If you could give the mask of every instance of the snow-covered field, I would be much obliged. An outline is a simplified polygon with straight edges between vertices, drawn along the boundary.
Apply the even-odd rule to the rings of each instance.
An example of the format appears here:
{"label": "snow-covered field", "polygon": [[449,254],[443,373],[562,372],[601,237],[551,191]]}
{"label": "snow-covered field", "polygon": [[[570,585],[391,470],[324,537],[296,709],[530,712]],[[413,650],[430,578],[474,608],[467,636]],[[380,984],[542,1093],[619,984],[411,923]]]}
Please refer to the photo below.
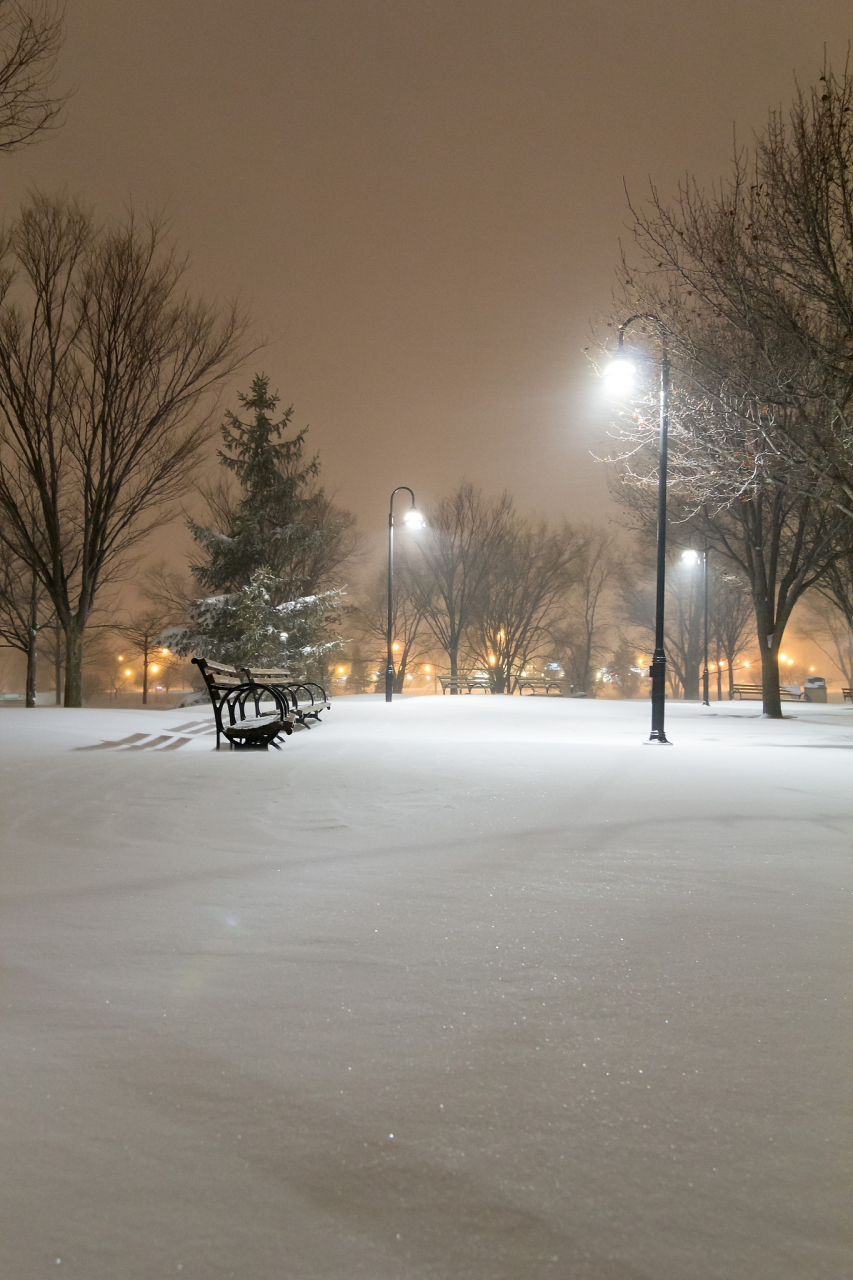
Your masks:
{"label": "snow-covered field", "polygon": [[763,721],[757,704],[669,705],[670,748],[647,747],[648,703],[427,697],[339,699],[320,727],[293,735],[281,753],[213,752],[208,711],[0,711],[3,796],[2,908],[2,1122],[0,1274],[4,1279],[196,1280],[849,1280],[853,1273],[849,1212],[849,1016],[844,1000],[851,969],[853,707],[787,705],[784,722]]}

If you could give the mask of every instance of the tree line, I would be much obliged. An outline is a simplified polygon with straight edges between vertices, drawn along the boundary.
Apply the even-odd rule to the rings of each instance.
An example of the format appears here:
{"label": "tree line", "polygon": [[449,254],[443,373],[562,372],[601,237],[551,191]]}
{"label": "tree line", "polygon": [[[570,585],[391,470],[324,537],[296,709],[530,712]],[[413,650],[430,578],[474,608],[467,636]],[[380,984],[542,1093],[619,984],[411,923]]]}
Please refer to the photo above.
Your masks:
{"label": "tree line", "polygon": [[[664,342],[673,367],[667,639],[671,693],[698,697],[702,611],[697,582],[677,561],[681,547],[709,547],[712,558],[712,644],[730,674],[750,643],[759,651],[766,712],[779,715],[779,654],[795,606],[811,598],[815,638],[850,682],[853,617],[853,194],[853,76],[826,68],[815,88],[798,93],[789,114],[773,113],[753,149],[736,153],[729,177],[708,193],[688,179],[669,203],[655,190],[631,208],[633,239],[623,259],[611,328],[629,313],[645,315],[646,388],[621,417],[612,486],[627,532],[545,521],[521,513],[509,493],[491,498],[466,481],[431,506],[423,536],[398,559],[394,602],[395,684],[399,689],[426,654],[455,674],[471,666],[488,672],[494,692],[512,694],[528,667],[560,669],[577,692],[594,694],[603,668],[625,694],[644,688],[641,652],[651,637],[655,484],[654,360]],[[239,308],[192,295],[186,264],[156,219],[101,220],[74,198],[34,193],[0,233],[0,643],[27,656],[27,701],[34,702],[38,651],[51,662],[58,692],[63,668],[65,706],[81,705],[87,661],[119,688],[125,647],[142,666],[144,700],[150,673],[196,651],[228,661],[282,665],[320,679],[343,652],[381,671],[386,624],[383,572],[363,590],[345,592],[358,544],[352,516],[329,500],[319,480],[320,464],[262,372],[219,424],[218,397],[254,352],[248,317]],[[53,89],[62,25],[60,9],[0,1],[0,152],[16,149],[59,121],[63,102]],[[185,572],[168,565],[139,568],[146,538],[195,493],[205,512],[188,523],[196,551]],[[119,611],[117,593],[132,572],[142,605]],[[199,483],[218,426],[219,479]]]}
{"label": "tree line", "polygon": [[798,91],[789,112],[773,111],[752,147],[736,150],[729,174],[709,190],[688,177],[669,201],[653,185],[646,199],[630,203],[633,236],[623,256],[611,329],[628,315],[645,315],[646,391],[631,404],[619,423],[623,443],[615,467],[614,494],[634,527],[647,533],[653,527],[657,461],[653,366],[665,344],[673,372],[669,483],[671,533],[681,545],[705,545],[748,585],[760,657],[765,714],[780,717],[779,656],[793,609],[809,592],[821,594],[850,625],[853,620],[853,416],[853,73],[825,67],[814,87]]}

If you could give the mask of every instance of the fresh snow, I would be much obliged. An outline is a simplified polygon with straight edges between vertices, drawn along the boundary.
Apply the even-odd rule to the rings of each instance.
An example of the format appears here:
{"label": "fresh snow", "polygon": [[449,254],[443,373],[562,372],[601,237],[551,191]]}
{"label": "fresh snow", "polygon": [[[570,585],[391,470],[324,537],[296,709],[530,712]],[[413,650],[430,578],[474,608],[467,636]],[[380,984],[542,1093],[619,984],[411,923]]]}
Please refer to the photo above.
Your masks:
{"label": "fresh snow", "polygon": [[853,707],[786,704],[783,722],[763,720],[758,704],[668,705],[669,748],[647,746],[649,703],[477,697],[339,698],[319,726],[294,734],[279,753],[213,752],[209,710],[0,710],[3,794],[1,1277],[17,1280],[56,1275],[87,1280],[215,1280],[849,1280],[849,1013]]}

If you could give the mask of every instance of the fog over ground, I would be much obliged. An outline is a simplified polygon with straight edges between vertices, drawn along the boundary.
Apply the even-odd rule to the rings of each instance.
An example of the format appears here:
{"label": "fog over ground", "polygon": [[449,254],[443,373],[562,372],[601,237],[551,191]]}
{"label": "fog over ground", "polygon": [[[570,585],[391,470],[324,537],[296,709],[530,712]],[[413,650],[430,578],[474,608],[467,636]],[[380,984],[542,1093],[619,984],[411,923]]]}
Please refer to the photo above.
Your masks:
{"label": "fog over ground", "polygon": [[0,716],[4,826],[2,873],[4,1227],[0,1235],[0,1275],[29,1280],[49,1274],[88,1280],[233,1277],[247,1280],[846,1280],[853,1269],[849,1215],[849,1047],[851,707],[787,705],[784,721],[764,721],[756,704],[669,705],[670,748],[646,747],[649,704],[548,699],[353,697],[336,701],[322,726],[293,735],[281,753],[213,753],[209,711],[4,710]]}

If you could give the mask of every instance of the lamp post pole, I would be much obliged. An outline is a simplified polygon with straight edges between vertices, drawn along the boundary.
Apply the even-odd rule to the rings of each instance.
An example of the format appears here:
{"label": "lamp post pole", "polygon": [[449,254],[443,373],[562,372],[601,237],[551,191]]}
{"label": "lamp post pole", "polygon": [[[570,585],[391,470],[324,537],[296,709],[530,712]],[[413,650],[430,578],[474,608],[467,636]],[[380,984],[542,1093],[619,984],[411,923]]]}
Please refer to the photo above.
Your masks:
{"label": "lamp post pole", "polygon": [[400,491],[409,492],[411,499],[411,509],[415,510],[415,499],[413,491],[406,486],[398,486],[391,494],[389,509],[388,575],[387,584],[387,656],[385,680],[385,699],[387,703],[392,702],[393,694],[394,669],[392,645],[393,641],[393,550],[394,520],[393,511],[395,494]]}
{"label": "lamp post pole", "polygon": [[709,674],[708,663],[709,641],[709,600],[708,569],[708,545],[706,541],[704,548],[703,557],[704,614],[704,656],[703,679],[703,705],[710,706],[709,695]]}
{"label": "lamp post pole", "polygon": [[651,730],[648,743],[671,745],[665,734],[666,660],[664,645],[664,623],[666,556],[667,484],[668,418],[670,379],[670,362],[665,340],[665,328],[656,316],[642,313],[630,317],[618,327],[618,352],[623,353],[625,329],[636,320],[648,320],[657,324],[660,333],[662,352],[660,368],[658,490],[655,627],[655,645],[650,672],[652,683],[651,699],[652,709]]}

